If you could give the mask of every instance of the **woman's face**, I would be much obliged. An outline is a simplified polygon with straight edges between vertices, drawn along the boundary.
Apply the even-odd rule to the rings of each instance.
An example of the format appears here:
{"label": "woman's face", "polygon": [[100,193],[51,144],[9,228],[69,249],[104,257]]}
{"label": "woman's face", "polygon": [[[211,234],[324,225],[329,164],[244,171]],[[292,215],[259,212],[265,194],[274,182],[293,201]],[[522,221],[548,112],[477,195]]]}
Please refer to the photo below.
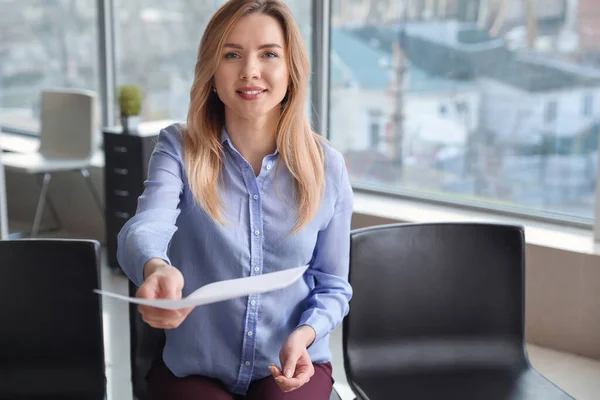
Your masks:
{"label": "woman's face", "polygon": [[282,28],[276,19],[262,14],[252,14],[241,19],[235,26],[225,41],[220,63],[214,76],[215,86],[218,96],[225,105],[226,113],[236,113],[241,118],[254,119],[266,116],[273,112],[279,112],[280,105],[288,89],[289,78],[284,35]]}

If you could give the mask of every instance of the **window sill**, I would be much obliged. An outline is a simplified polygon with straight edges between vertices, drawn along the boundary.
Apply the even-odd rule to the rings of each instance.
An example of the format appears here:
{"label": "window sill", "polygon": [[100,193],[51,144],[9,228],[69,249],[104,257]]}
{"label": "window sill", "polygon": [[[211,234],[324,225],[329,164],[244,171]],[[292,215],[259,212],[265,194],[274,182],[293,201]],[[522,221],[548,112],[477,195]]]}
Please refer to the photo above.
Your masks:
{"label": "window sill", "polygon": [[600,255],[600,244],[594,241],[592,230],[567,226],[546,222],[534,221],[508,216],[502,216],[484,212],[434,204],[416,200],[401,199],[381,194],[366,193],[356,189],[354,193],[354,213],[361,216],[374,217],[401,222],[423,223],[428,222],[485,222],[511,224],[524,226],[526,242],[530,244],[585,254]]}

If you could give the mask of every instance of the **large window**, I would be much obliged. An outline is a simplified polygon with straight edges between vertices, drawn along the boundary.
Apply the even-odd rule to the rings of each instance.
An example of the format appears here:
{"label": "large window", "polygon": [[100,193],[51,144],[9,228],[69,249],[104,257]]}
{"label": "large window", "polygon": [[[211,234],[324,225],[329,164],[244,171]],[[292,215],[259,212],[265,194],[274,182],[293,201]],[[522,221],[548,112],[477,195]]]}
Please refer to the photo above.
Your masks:
{"label": "large window", "polygon": [[527,0],[480,1],[476,0],[450,0],[412,1],[384,0],[366,2],[355,0],[333,0],[332,13],[330,67],[330,139],[346,157],[351,177],[355,184],[377,190],[410,194],[444,200],[588,219],[593,217],[598,156],[598,134],[600,118],[600,20],[600,3],[595,0],[560,0],[532,1],[532,7],[526,7]]}
{"label": "large window", "polygon": [[98,85],[97,0],[0,0],[0,126],[33,133],[39,131],[39,102],[41,90],[45,88],[62,88],[75,87],[96,90]]}
{"label": "large window", "polygon": [[[139,84],[145,93],[142,118],[147,121],[163,119],[186,120],[189,101],[189,93],[193,80],[193,76],[198,47],[204,30],[209,20],[218,7],[223,4],[225,0],[119,0],[117,4],[117,84]],[[309,49],[311,34],[311,2],[306,0],[291,0],[287,1],[301,29]]]}
{"label": "large window", "polygon": [[[594,212],[600,114],[600,2],[592,0],[331,0],[328,136],[344,155],[355,187],[463,204],[514,210],[521,213],[591,221]],[[70,87],[100,91],[100,82],[113,83],[108,78],[116,75],[116,84],[139,84],[145,92],[142,120],[185,119],[199,41],[210,16],[226,0],[105,0],[105,5],[114,5],[114,21],[106,25],[108,37],[98,38],[98,0],[0,0],[0,127],[35,133],[39,128],[39,97],[43,88]],[[323,3],[306,0],[287,0],[301,29],[308,48],[312,54],[312,4]],[[112,71],[111,45],[106,60],[99,60],[98,41],[110,43],[114,32],[116,71]],[[98,76],[99,64],[108,66],[107,80]],[[113,108],[118,117],[117,104],[101,104]],[[309,96],[307,109],[313,111]]]}

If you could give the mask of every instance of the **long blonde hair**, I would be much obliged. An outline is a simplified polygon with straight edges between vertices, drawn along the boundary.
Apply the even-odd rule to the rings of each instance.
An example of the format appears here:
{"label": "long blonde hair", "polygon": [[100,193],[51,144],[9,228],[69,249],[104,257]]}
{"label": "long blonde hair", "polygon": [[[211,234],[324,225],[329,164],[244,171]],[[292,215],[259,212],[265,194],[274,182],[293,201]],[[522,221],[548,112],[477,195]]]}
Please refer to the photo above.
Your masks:
{"label": "long blonde hair", "polygon": [[310,70],[308,55],[299,30],[288,7],[281,0],[230,0],[218,9],[207,25],[199,47],[194,80],[191,90],[189,111],[183,141],[184,160],[187,169],[189,185],[195,199],[213,220],[222,223],[222,204],[219,194],[219,180],[221,176],[223,149],[220,139],[225,120],[224,104],[212,90],[213,77],[220,62],[224,42],[240,18],[255,13],[260,13],[273,17],[281,24],[286,42],[288,67],[290,76],[289,89],[278,121],[276,142],[281,158],[294,179],[295,198],[297,203],[297,218],[292,233],[297,232],[312,220],[319,208],[325,188],[324,155],[320,136],[313,132],[304,108],[307,95]]}

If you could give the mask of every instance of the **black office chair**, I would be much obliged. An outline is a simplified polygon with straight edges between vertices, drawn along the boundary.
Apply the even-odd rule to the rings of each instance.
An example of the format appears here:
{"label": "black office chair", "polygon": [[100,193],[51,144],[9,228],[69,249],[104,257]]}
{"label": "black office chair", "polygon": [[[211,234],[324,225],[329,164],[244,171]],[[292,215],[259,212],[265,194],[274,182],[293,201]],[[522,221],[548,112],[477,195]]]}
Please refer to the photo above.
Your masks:
{"label": "black office chair", "polygon": [[[140,313],[138,311],[138,305],[130,303],[129,307],[131,374],[133,397],[138,400],[146,400],[149,398],[146,381],[146,376],[155,362],[160,361],[162,354],[162,350],[165,344],[165,335],[163,330],[153,328],[142,320]],[[129,280],[129,295],[135,297],[138,288]]]}
{"label": "black office chair", "polygon": [[33,240],[0,240],[0,371],[0,399],[79,399],[100,400],[106,397],[106,383],[101,299],[93,290],[99,288],[100,244],[95,240],[37,239]]}
{"label": "black office chair", "polygon": [[[148,372],[155,362],[160,361],[165,341],[164,331],[160,329],[156,329],[151,327],[143,321],[136,305],[130,304],[131,365],[132,388],[134,399],[141,400],[148,400],[147,385],[145,379]],[[134,296],[137,291],[137,287],[130,281],[129,286],[129,295]],[[331,395],[330,400],[341,400],[334,388]]]}
{"label": "black office chair", "polygon": [[517,400],[526,399],[553,400],[573,399],[535,371],[530,364],[524,345],[524,230],[514,226],[467,223],[432,223],[428,224],[396,224],[355,230],[351,235],[350,281],[354,290],[349,313],[343,324],[343,344],[346,374],[351,387],[360,399],[479,400]]}

